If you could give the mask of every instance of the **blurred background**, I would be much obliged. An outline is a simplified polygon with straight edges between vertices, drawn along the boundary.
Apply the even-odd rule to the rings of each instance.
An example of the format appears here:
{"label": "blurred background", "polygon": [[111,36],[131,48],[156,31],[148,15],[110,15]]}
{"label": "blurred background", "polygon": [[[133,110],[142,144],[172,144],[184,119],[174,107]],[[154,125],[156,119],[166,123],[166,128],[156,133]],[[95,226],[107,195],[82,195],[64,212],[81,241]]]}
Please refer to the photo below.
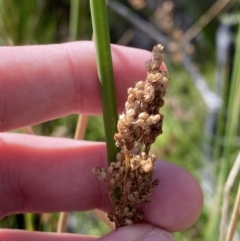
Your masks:
{"label": "blurred background", "polygon": [[[240,143],[240,127],[239,123],[240,103],[240,35],[239,31],[240,11],[240,1],[226,0],[195,0],[108,0],[108,13],[111,42],[116,44],[151,50],[154,44],[161,43],[165,46],[165,59],[171,79],[165,101],[165,105],[162,111],[165,116],[162,135],[157,139],[152,151],[161,159],[168,160],[177,164],[191,172],[200,183],[204,192],[205,200],[203,211],[198,221],[190,228],[183,232],[174,234],[175,240],[222,240],[228,227],[237,194],[240,177],[239,170],[239,159],[238,155]],[[78,40],[90,40],[92,36],[91,14],[88,0],[0,0],[0,42],[1,46],[14,45],[44,44],[59,43]],[[0,221],[0,227],[55,232],[59,214],[22,214],[9,216]],[[109,228],[93,211],[81,213],[70,213],[67,225],[67,232],[101,235],[109,232]],[[73,138],[77,122],[77,115],[72,115],[31,127],[33,132],[37,135],[57,136],[67,138]],[[104,141],[103,121],[101,116],[91,116],[88,120],[85,139],[90,140]],[[237,222],[234,240],[240,240],[240,222]],[[230,174],[233,167],[235,174]],[[22,133],[27,130],[16,130]]]}

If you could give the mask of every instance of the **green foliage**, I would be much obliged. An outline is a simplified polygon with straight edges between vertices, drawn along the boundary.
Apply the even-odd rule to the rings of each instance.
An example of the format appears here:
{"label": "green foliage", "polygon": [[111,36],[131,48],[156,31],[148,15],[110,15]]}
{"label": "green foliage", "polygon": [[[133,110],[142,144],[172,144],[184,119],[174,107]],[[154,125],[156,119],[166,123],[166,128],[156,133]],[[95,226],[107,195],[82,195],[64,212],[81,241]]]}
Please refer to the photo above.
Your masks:
{"label": "green foliage", "polygon": [[[68,29],[70,14],[70,1],[66,0],[61,0],[57,1],[53,0],[46,1],[40,0],[0,0],[0,44],[5,45],[47,44],[49,43],[66,42],[69,38],[69,33]],[[89,39],[92,33],[89,5],[88,0],[80,0],[80,5],[77,14],[75,10],[75,14],[79,16],[77,20],[78,22],[79,30],[77,33],[77,39]]]}
{"label": "green foliage", "polygon": [[[240,61],[240,29],[239,27],[236,44],[236,49],[234,59],[233,73],[229,88],[230,91],[228,95],[225,96],[225,105],[223,105],[226,109],[220,113],[226,113],[226,119],[218,121],[221,125],[220,128],[219,133],[223,133],[226,140],[223,146],[219,144],[215,146],[217,155],[216,156],[218,161],[220,161],[220,165],[218,171],[217,181],[219,191],[216,196],[216,208],[211,213],[209,221],[209,224],[206,235],[208,239],[214,240],[218,239],[219,222],[221,215],[221,208],[224,186],[227,179],[229,173],[239,151],[239,147],[235,145],[237,138],[239,125],[240,111]],[[218,118],[223,118],[220,114]]]}
{"label": "green foliage", "polygon": [[86,212],[78,213],[76,214],[77,222],[76,229],[77,229],[79,233],[84,234],[99,236],[101,236],[108,233],[110,230],[108,226],[91,211]]}

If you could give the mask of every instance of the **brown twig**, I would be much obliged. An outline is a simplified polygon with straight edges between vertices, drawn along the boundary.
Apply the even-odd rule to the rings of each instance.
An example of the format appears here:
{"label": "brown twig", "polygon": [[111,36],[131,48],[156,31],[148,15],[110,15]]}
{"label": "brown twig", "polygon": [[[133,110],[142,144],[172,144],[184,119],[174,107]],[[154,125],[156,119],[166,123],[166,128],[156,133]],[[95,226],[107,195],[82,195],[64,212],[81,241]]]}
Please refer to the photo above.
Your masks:
{"label": "brown twig", "polygon": [[115,228],[114,225],[114,223],[109,221],[109,218],[107,217],[107,213],[104,212],[98,209],[95,209],[94,212],[98,217],[99,218],[105,223],[106,223],[108,227],[112,230]]}
{"label": "brown twig", "polygon": [[239,184],[238,191],[237,193],[236,202],[235,202],[233,211],[231,219],[226,238],[226,241],[232,241],[233,236],[236,229],[236,227],[238,219],[240,204],[240,182]]}
{"label": "brown twig", "polygon": [[88,121],[88,116],[84,115],[79,115],[78,120],[76,127],[74,138],[74,139],[79,140],[83,140],[85,135],[87,125]]}
{"label": "brown twig", "polygon": [[21,128],[23,132],[23,133],[31,135],[35,135],[34,131],[32,130],[31,126],[27,126],[29,127],[23,127]]}
{"label": "brown twig", "polygon": [[[85,139],[84,138],[84,137],[88,120],[88,116],[83,115],[79,115],[77,124],[75,132],[74,139],[79,140]],[[67,212],[60,212],[58,222],[57,228],[57,232],[60,233],[65,232],[66,230],[67,221],[69,213]]]}
{"label": "brown twig", "polygon": [[187,31],[179,40],[179,42],[184,43],[182,44],[188,43],[207,25],[223,8],[227,6],[227,4],[231,2],[233,3],[235,1],[225,0],[218,0],[218,1],[214,3],[210,9],[208,9],[208,11],[200,17],[200,19]]}
{"label": "brown twig", "polygon": [[220,228],[220,236],[219,240],[221,241],[225,241],[224,240],[226,236],[226,230],[228,215],[229,197],[229,193],[232,186],[240,169],[240,151],[239,153],[230,172],[224,187],[224,194],[222,208],[222,214]]}

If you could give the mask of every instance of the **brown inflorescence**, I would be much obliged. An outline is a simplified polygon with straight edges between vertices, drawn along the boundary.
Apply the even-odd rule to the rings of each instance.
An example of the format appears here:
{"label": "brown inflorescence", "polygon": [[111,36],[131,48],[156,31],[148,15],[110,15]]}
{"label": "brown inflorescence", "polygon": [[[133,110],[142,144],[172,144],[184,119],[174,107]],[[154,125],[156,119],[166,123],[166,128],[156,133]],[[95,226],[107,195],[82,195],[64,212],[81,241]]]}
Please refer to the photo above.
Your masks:
{"label": "brown inflorescence", "polygon": [[145,81],[138,81],[134,88],[128,88],[128,98],[125,104],[125,111],[120,117],[117,125],[118,131],[114,137],[116,144],[121,150],[117,155],[116,162],[112,162],[108,168],[106,174],[102,168],[95,168],[94,171],[97,175],[99,179],[105,181],[107,175],[108,185],[108,192],[114,208],[113,212],[108,214],[109,219],[115,223],[117,227],[131,224],[142,219],[143,215],[139,209],[142,202],[150,202],[150,197],[155,187],[158,183],[158,180],[154,178],[154,163],[157,157],[149,152],[152,143],[154,143],[158,135],[162,133],[163,115],[159,113],[159,109],[165,104],[163,98],[165,94],[168,77],[167,71],[161,71],[160,67],[163,61],[163,46],[159,44],[153,48],[153,58],[146,62],[147,76]]}

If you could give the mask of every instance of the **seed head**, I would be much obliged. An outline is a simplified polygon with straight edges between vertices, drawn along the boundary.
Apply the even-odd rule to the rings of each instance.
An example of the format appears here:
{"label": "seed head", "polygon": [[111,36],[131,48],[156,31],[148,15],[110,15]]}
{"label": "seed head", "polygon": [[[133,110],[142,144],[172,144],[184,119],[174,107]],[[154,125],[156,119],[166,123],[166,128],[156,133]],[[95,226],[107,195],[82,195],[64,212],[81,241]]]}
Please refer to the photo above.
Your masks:
{"label": "seed head", "polygon": [[[163,115],[159,113],[159,110],[164,104],[163,98],[165,94],[168,80],[168,75],[166,71],[159,70],[163,60],[163,46],[160,44],[153,48],[152,55],[152,59],[146,62],[147,76],[145,81],[141,80],[136,83],[134,87],[130,87],[127,91],[128,95],[124,112],[119,118],[117,126],[118,133],[113,136],[117,146],[121,149],[116,158],[116,162],[110,164],[107,170],[108,176],[108,187],[109,195],[114,206],[114,211],[108,214],[109,219],[115,222],[117,227],[131,224],[143,218],[143,214],[139,210],[141,202],[150,202],[150,198],[154,187],[158,184],[158,180],[154,178],[154,163],[157,157],[149,152],[151,145],[162,132]],[[106,180],[106,173],[101,169],[96,169],[95,174]]]}

